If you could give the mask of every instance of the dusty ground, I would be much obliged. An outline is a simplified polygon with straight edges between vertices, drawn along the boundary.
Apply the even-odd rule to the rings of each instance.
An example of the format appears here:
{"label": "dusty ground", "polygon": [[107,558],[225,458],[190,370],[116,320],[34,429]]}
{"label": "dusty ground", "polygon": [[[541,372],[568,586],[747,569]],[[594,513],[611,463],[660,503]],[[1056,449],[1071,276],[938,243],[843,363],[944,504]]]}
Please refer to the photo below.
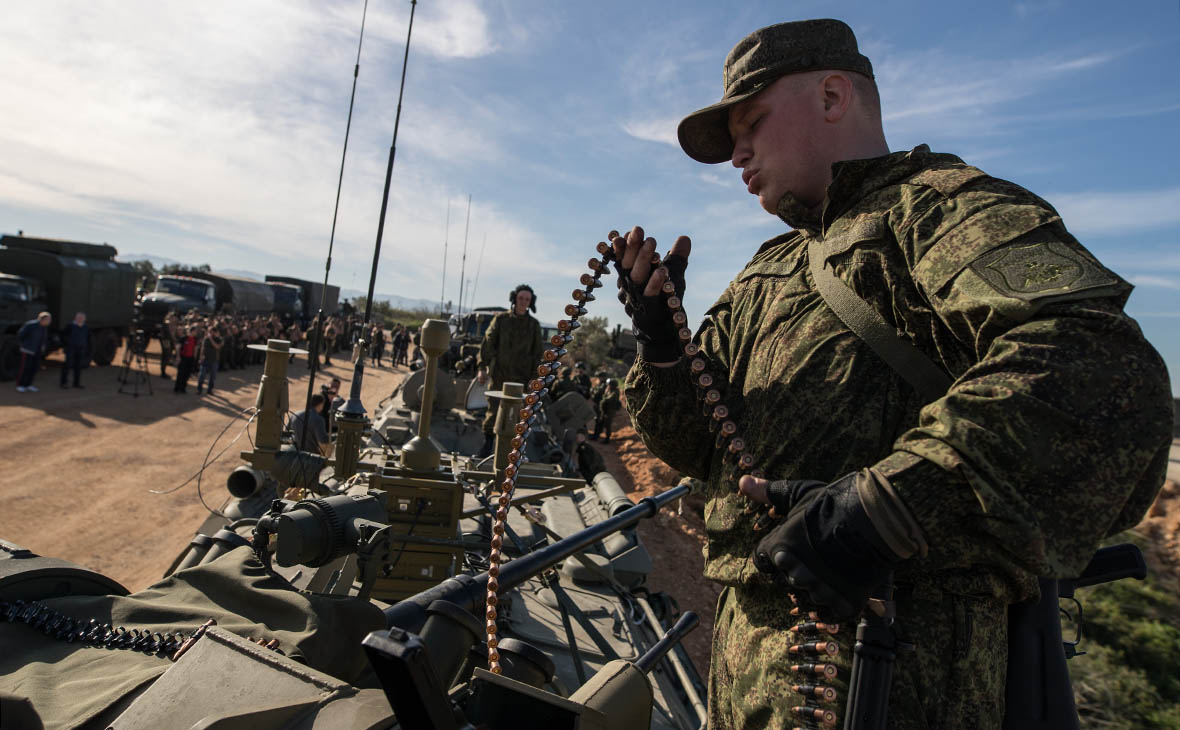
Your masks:
{"label": "dusty ground", "polygon": [[[156,581],[189,539],[206,514],[198,495],[196,478],[181,487],[198,469],[218,434],[229,426],[211,454],[215,457],[243,428],[241,412],[254,402],[261,366],[219,373],[216,396],[195,396],[195,378],[187,395],[173,395],[171,381],[160,378],[154,342],[148,353],[154,396],[118,395],[117,366],[84,370],[85,390],[58,389],[59,354],[37,378],[41,393],[18,394],[11,383],[0,383],[0,537],[42,554],[67,559],[109,576],[135,592]],[[710,639],[719,587],[701,579],[703,532],[702,503],[689,498],[679,514],[670,509],[641,524],[640,532],[656,563],[648,587],[674,595],[682,609],[700,614],[702,626],[686,639],[686,646],[702,676],[707,676]],[[678,475],[649,454],[621,413],[612,443],[595,445],[634,500],[675,485]],[[1163,564],[1180,573],[1180,442],[1176,441],[1169,480],[1139,529],[1156,541],[1155,553]],[[249,446],[244,436],[205,470],[200,489],[209,505],[217,506],[225,499],[224,478],[239,462],[237,451]],[[367,368],[362,399],[372,411],[408,371]],[[291,401],[302,400],[308,383],[305,362],[301,358],[291,367]],[[341,377],[346,392],[353,372],[346,360],[336,360],[326,375]]]}
{"label": "dusty ground", "polygon": [[[703,520],[703,504],[697,497],[682,500],[680,509],[666,509],[651,519],[640,522],[639,535],[652,556],[655,567],[646,585],[654,591],[663,591],[674,597],[682,611],[692,610],[700,616],[701,626],[686,638],[684,644],[702,677],[707,677],[711,638],[720,586],[703,579],[702,574],[704,562],[701,550],[705,540]],[[616,417],[616,427],[610,444],[596,443],[596,447],[604,457],[608,469],[615,476],[634,502],[676,485],[679,475],[653,456],[642,443],[623,412]]]}
{"label": "dusty ground", "polygon": [[[218,373],[216,394],[197,397],[195,378],[189,381],[188,394],[173,394],[173,382],[159,377],[156,342],[148,348],[153,395],[119,395],[118,366],[85,369],[81,377],[85,390],[59,390],[60,354],[49,358],[48,367],[35,377],[40,393],[17,393],[12,382],[0,383],[0,537],[44,555],[63,558],[105,574],[135,592],[158,580],[204,519],[206,512],[198,496],[196,479],[165,495],[150,492],[173,490],[196,473],[218,434],[229,425],[213,452],[213,457],[241,432],[246,420],[238,415],[255,402],[261,365]],[[200,488],[209,506],[217,507],[226,499],[225,478],[241,461],[236,454],[250,445],[245,435],[204,471]],[[371,411],[408,371],[366,368],[362,398]],[[306,361],[300,358],[291,367],[291,401],[302,403],[308,383]],[[346,393],[353,373],[346,359],[333,359],[333,367],[319,372],[317,387],[331,376],[341,377]]]}

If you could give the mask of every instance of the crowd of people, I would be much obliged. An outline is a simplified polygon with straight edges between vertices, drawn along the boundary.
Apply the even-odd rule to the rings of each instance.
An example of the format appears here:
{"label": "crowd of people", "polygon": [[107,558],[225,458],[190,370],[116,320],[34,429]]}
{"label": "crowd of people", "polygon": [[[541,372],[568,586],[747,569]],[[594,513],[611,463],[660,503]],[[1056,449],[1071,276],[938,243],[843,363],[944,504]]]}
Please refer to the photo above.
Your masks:
{"label": "crowd of people", "polygon": [[[311,370],[313,357],[324,367],[332,365],[332,357],[352,350],[354,360],[363,324],[360,314],[326,316],[317,344],[316,335],[318,323],[315,317],[305,329],[295,322],[285,325],[276,314],[251,316],[224,313],[210,316],[200,312],[190,312],[183,315],[168,314],[158,334],[161,345],[160,371],[161,377],[168,377],[168,366],[176,365],[174,392],[185,393],[190,377],[197,374],[197,393],[213,392],[218,371],[238,369],[263,363],[266,354],[260,349],[251,349],[250,345],[265,345],[269,339],[287,339],[293,349],[308,350],[307,368]],[[368,337],[369,355],[379,368],[388,342],[392,345],[391,367],[407,363],[407,351],[413,335],[405,326],[397,325],[390,336],[380,324],[372,324]]]}

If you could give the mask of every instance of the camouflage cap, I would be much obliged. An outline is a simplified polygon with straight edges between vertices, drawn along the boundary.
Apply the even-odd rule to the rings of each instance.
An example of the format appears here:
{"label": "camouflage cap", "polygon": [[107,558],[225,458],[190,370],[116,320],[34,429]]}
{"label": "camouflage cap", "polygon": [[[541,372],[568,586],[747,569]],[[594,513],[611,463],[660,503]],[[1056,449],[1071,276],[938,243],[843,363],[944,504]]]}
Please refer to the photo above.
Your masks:
{"label": "camouflage cap", "polygon": [[732,157],[733,143],[728,130],[728,111],[731,106],[755,95],[784,75],[824,69],[834,69],[855,72],[873,78],[870,60],[859,53],[854,33],[844,22],[831,19],[817,19],[776,24],[757,30],[740,41],[728,54],[724,66],[722,99],[717,103],[688,115],[679,123],[678,136],[683,150],[695,160],[710,164],[728,161]]}

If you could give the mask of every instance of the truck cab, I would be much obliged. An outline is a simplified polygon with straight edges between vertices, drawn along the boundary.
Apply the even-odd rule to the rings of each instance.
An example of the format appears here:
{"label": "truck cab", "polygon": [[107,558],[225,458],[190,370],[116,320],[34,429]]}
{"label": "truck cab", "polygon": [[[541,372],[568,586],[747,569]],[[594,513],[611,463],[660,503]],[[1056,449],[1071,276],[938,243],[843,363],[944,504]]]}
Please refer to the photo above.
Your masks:
{"label": "truck cab", "polygon": [[267,283],[272,289],[274,296],[274,312],[278,314],[285,325],[289,325],[295,321],[301,321],[304,315],[305,307],[302,288],[296,285],[282,282],[268,281]]}
{"label": "truck cab", "polygon": [[14,376],[20,361],[20,352],[16,337],[19,328],[27,321],[36,317],[38,313],[48,308],[44,285],[36,279],[21,276],[0,273],[0,354],[0,378],[9,379]]}
{"label": "truck cab", "polygon": [[141,302],[141,320],[145,330],[151,333],[156,332],[169,311],[182,314],[192,310],[213,313],[217,307],[217,299],[215,286],[207,281],[184,275],[165,274],[158,277],[155,290],[144,296]]}

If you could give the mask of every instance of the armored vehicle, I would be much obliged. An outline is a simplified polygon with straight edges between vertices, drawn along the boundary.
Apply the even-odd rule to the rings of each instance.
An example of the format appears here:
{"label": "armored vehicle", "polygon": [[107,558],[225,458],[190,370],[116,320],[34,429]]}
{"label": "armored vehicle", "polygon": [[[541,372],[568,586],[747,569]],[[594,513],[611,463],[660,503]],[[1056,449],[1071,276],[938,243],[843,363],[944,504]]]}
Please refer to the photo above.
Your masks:
{"label": "armored vehicle", "polygon": [[274,310],[274,293],[268,284],[244,277],[208,272],[185,274],[165,274],[158,277],[155,291],[144,296],[141,302],[142,318],[145,329],[155,331],[162,323],[168,312],[183,313],[193,310],[206,313],[229,312],[251,315],[268,314]]}
{"label": "armored vehicle", "polygon": [[[287,396],[288,343],[271,339],[258,397],[253,442],[228,484],[232,497],[206,524],[159,584],[132,596],[108,578],[0,543],[0,639],[10,650],[0,655],[0,691],[15,688],[25,700],[0,692],[6,722],[123,728],[521,728],[699,728],[704,724],[703,685],[678,640],[695,625],[696,616],[679,612],[673,599],[643,586],[652,562],[634,530],[635,524],[686,493],[682,486],[634,505],[599,462],[582,458],[579,474],[568,476],[566,465],[533,461],[531,429],[549,429],[540,419],[522,430],[513,426],[516,407],[501,408],[496,455],[482,461],[440,449],[430,436],[438,358],[449,346],[447,323],[431,319],[422,329],[422,346],[429,359],[420,391],[424,398],[416,435],[400,446],[387,444],[376,423],[364,447],[368,418],[352,399],[336,413],[340,432],[333,458],[296,451],[281,430]],[[501,396],[509,407],[524,402],[523,388],[506,384]],[[511,476],[516,496],[504,497],[496,485]],[[87,685],[80,693],[56,691],[76,679]]]}
{"label": "armored vehicle", "polygon": [[85,312],[92,335],[92,360],[99,365],[107,365],[113,360],[123,337],[128,334],[134,315],[135,274],[132,265],[115,261],[116,249],[109,245],[20,236],[3,235],[0,239],[0,381],[15,377],[20,355],[15,335],[22,324],[42,311],[48,311],[53,317],[52,327],[55,332],[72,320],[77,311]]}
{"label": "armored vehicle", "polygon": [[339,296],[339,286],[329,285],[325,288],[323,284],[292,277],[268,275],[265,278],[267,282],[274,282],[290,284],[300,287],[302,294],[301,298],[303,307],[301,324],[305,326],[317,312],[321,305],[321,298],[323,298],[323,312],[328,315],[335,314],[340,311]]}
{"label": "armored vehicle", "polygon": [[490,307],[480,307],[463,314],[452,314],[448,321],[451,332],[451,342],[448,350],[443,357],[443,367],[455,373],[469,376],[474,375],[480,346],[491,322],[498,313],[507,311],[506,307],[494,306]]}

